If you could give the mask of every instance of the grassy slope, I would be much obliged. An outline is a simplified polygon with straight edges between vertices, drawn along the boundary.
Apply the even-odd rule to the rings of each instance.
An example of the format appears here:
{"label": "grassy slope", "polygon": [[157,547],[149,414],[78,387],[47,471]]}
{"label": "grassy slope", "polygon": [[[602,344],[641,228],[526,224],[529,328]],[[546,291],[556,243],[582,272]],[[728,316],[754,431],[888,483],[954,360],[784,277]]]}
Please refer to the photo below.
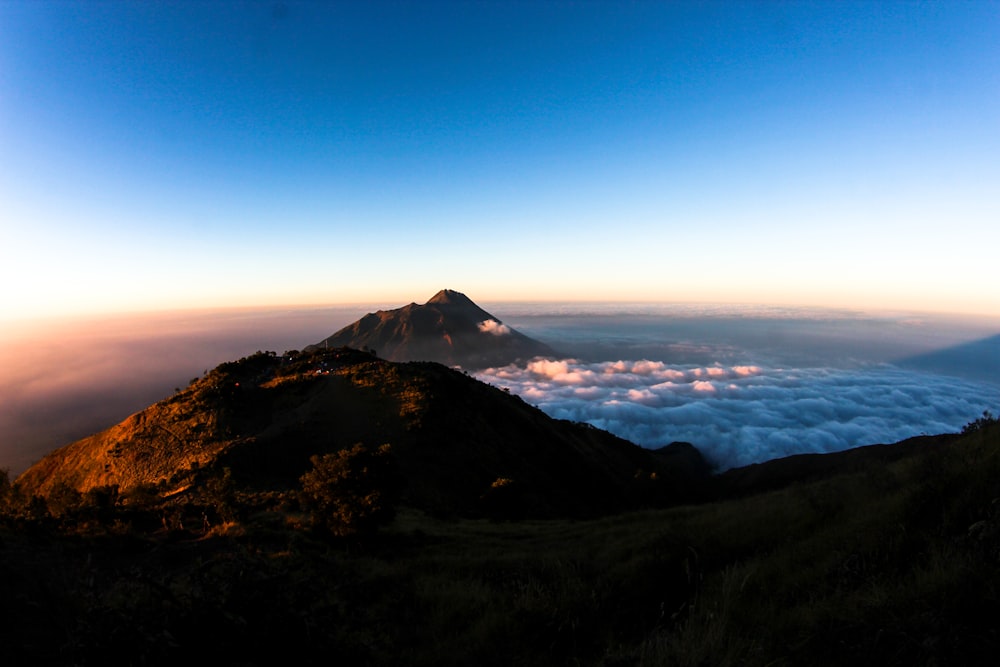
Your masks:
{"label": "grassy slope", "polygon": [[740,499],[584,521],[441,521],[407,510],[378,538],[368,543],[328,543],[288,526],[280,514],[261,514],[192,542],[117,536],[78,538],[0,531],[0,569],[9,583],[0,610],[9,621],[0,640],[14,658],[38,664],[169,664],[194,655],[223,664],[263,664],[276,649],[304,664],[527,665],[579,664],[652,665],[995,664],[1000,613],[1000,432],[993,427],[902,459],[826,479]]}

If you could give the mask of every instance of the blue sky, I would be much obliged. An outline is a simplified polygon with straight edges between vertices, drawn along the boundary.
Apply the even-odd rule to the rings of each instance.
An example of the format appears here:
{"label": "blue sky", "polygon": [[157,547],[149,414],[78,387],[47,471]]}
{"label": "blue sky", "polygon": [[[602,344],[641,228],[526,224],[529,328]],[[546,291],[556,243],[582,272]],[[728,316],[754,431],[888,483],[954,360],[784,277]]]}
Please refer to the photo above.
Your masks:
{"label": "blue sky", "polygon": [[361,302],[395,304],[424,300],[443,286],[461,290],[478,300],[591,300],[736,302],[969,312],[1000,315],[1000,291],[995,269],[1000,233],[1000,8],[998,2],[662,3],[251,3],[6,2],[0,9],[0,319],[177,308]]}

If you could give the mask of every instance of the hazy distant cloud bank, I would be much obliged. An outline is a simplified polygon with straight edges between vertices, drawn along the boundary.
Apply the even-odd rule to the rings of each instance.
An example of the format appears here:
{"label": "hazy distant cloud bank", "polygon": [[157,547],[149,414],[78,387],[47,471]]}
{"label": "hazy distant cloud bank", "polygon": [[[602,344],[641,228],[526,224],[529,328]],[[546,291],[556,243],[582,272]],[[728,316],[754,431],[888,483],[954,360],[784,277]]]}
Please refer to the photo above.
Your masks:
{"label": "hazy distant cloud bank", "polygon": [[483,381],[507,388],[555,418],[587,422],[647,447],[658,447],[674,441],[690,441],[720,468],[736,467],[796,453],[835,451],[861,445],[894,442],[914,435],[955,431],[985,410],[1000,408],[1000,387],[880,365],[852,371],[821,368],[766,368],[754,365],[676,366],[648,360],[587,363],[570,360],[535,360],[525,367],[511,366],[489,369],[476,375]]}

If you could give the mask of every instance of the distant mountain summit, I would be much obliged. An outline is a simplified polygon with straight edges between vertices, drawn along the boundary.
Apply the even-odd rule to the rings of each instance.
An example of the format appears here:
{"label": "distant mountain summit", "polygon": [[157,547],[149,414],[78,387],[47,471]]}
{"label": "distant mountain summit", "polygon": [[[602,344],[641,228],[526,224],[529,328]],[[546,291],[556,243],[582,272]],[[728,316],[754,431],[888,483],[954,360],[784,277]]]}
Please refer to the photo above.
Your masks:
{"label": "distant mountain summit", "polygon": [[448,289],[443,289],[438,292],[428,301],[426,305],[437,304],[452,306],[471,307],[478,308],[474,302],[461,292]]}
{"label": "distant mountain summit", "polygon": [[393,361],[432,361],[469,368],[482,368],[507,364],[540,356],[554,356],[555,352],[548,346],[518,332],[481,308],[465,295],[457,291],[443,289],[422,305],[414,303],[396,309],[371,313],[307,349],[346,347],[374,350],[380,357]]}

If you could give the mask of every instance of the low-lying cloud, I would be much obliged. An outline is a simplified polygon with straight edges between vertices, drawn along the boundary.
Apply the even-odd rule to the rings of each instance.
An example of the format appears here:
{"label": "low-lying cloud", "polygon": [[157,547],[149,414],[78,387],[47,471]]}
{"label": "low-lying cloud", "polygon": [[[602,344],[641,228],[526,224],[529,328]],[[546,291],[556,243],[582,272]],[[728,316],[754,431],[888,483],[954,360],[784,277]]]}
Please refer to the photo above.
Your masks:
{"label": "low-lying cloud", "polygon": [[478,327],[481,332],[488,333],[497,336],[501,336],[509,334],[511,330],[508,326],[494,319],[489,319],[478,323]]}
{"label": "low-lying cloud", "polygon": [[987,409],[995,410],[1000,403],[1000,387],[882,365],[846,370],[826,368],[770,368],[754,365],[677,366],[650,360],[585,363],[573,359],[532,361],[525,367],[511,365],[476,373],[479,379],[511,390],[555,418],[591,423],[643,446],[658,447],[674,441],[691,441],[718,468],[725,469],[798,453],[837,451],[866,444],[889,443],[924,433],[954,432]]}

